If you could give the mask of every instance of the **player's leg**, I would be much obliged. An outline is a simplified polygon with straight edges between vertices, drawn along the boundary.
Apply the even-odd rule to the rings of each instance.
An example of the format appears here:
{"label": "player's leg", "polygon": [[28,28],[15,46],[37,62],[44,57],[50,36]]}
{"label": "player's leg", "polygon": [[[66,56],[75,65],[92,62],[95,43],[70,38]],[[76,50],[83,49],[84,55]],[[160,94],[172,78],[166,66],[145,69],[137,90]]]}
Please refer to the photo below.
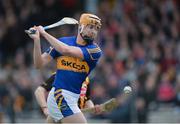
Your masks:
{"label": "player's leg", "polygon": [[81,113],[76,113],[70,116],[66,117],[61,120],[62,123],[73,123],[71,122],[76,123],[87,123],[86,119],[83,114],[84,113],[79,112]]}
{"label": "player's leg", "polygon": [[[77,104],[79,96],[79,95],[76,94],[66,90],[62,90],[62,96],[59,97],[61,102],[57,102],[58,104],[61,103],[59,107],[59,109],[61,112],[64,118],[61,119],[61,122],[64,123],[87,123],[86,119],[83,114],[80,110]],[[57,96],[59,95],[56,95],[56,92],[55,94],[55,99],[56,97]],[[58,101],[57,98],[56,100]]]}
{"label": "player's leg", "polygon": [[49,94],[48,97],[47,103],[48,107],[49,114],[53,119],[56,122],[63,121],[64,123],[68,123],[72,122],[73,123],[77,122],[82,123],[86,123],[86,120],[84,116],[79,108],[77,104],[79,96],[79,94],[75,94],[69,91],[65,90],[58,89],[52,88],[52,89]]}

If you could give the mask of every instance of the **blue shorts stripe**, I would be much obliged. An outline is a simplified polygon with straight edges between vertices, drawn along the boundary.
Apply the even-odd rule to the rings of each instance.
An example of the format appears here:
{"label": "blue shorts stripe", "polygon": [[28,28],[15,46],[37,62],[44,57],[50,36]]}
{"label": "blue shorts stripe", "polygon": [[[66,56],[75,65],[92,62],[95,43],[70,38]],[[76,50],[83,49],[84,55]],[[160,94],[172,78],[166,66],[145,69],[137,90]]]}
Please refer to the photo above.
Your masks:
{"label": "blue shorts stripe", "polygon": [[62,94],[62,90],[60,89],[55,89],[54,96],[59,109],[64,117],[71,116],[69,115],[75,114],[73,112],[67,103]]}
{"label": "blue shorts stripe", "polygon": [[61,89],[57,89],[54,93],[56,95],[63,92],[62,91]]}
{"label": "blue shorts stripe", "polygon": [[61,105],[61,111],[64,117],[71,116],[69,115],[75,114],[73,112],[63,97]]}
{"label": "blue shorts stripe", "polygon": [[58,101],[59,101],[60,98],[63,97],[61,93],[59,94],[55,95],[57,94],[54,95],[57,102]]}

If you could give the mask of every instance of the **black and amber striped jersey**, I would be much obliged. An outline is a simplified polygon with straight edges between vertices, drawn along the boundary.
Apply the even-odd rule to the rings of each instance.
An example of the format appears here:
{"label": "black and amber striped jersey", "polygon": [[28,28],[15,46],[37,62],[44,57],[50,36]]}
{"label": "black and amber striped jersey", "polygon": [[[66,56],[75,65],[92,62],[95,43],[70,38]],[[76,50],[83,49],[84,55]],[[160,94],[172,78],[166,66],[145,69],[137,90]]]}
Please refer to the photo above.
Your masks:
{"label": "black and amber striped jersey", "polygon": [[[89,80],[89,78],[87,77],[85,81],[84,81],[82,85],[79,99],[78,104],[78,105],[80,108],[81,109],[85,107],[85,102],[90,99],[90,88],[89,83],[90,85]],[[48,92],[51,90],[52,86],[53,83],[56,75],[56,73],[54,73],[42,84],[40,85],[44,88],[46,88],[44,89]]]}

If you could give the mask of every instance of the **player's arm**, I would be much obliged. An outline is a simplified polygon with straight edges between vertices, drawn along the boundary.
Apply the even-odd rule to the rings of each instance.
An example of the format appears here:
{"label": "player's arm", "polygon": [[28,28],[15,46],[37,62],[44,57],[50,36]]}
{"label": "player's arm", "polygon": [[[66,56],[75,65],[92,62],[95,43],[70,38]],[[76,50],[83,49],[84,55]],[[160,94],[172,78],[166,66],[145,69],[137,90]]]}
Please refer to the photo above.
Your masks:
{"label": "player's arm", "polygon": [[59,42],[58,39],[57,39],[51,35],[49,34],[45,31],[44,30],[42,26],[40,26],[37,28],[40,33],[51,45],[52,46],[59,52],[63,55],[77,57],[83,59],[83,54],[80,48],[78,47],[70,46],[62,42]]}
{"label": "player's arm", "polygon": [[40,68],[46,65],[53,59],[49,54],[45,52],[40,56],[35,53],[37,52],[34,52],[34,61],[35,67],[39,69]]}
{"label": "player's arm", "polygon": [[99,104],[94,105],[93,101],[89,99],[89,101],[88,99],[85,103],[85,108],[83,109],[92,108],[93,108],[95,113],[97,114],[101,114],[103,112],[102,107],[103,106],[97,105]]}
{"label": "player's arm", "polygon": [[45,95],[47,92],[45,88],[41,86],[37,86],[39,87],[35,90],[35,96],[37,101],[39,105],[43,111],[44,113],[44,109],[48,109],[47,108],[46,95]]}
{"label": "player's arm", "polygon": [[91,99],[90,99],[86,101],[85,104],[85,108],[90,108],[94,107],[94,104]]}
{"label": "player's arm", "polygon": [[[42,54],[40,40],[40,35],[38,31],[35,32],[37,33],[33,34],[29,34],[29,35],[34,41],[34,45],[33,56],[34,64],[36,68],[40,68],[45,65],[50,61],[51,61],[52,58],[51,58],[49,54],[46,53]],[[38,30],[37,29],[36,25],[35,27],[29,29],[34,30]]]}
{"label": "player's arm", "polygon": [[38,103],[45,115],[47,116],[48,112],[47,109],[46,94],[49,90],[50,92],[51,87],[52,89],[52,84],[54,80],[55,76],[55,74],[54,74],[40,86],[36,89],[34,93],[35,93],[35,96]]}

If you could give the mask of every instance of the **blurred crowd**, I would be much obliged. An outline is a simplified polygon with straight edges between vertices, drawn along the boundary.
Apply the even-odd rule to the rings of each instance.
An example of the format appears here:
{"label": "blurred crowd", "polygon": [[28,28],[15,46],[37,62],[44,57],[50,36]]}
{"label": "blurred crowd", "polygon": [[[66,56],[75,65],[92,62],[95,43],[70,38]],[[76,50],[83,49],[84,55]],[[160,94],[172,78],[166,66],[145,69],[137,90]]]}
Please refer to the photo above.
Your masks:
{"label": "blurred crowd", "polygon": [[[97,41],[103,51],[103,56],[99,62],[98,66],[90,76],[92,93],[91,98],[97,105],[113,97],[120,98],[123,90],[124,86],[129,85],[133,88],[133,93],[131,97],[118,106],[118,108],[109,113],[91,116],[94,118],[107,119],[111,122],[148,122],[148,110],[157,110],[160,105],[165,104],[171,106],[180,107],[180,20],[180,1],[176,0],[97,0],[97,7],[96,13],[102,20],[103,25]],[[0,121],[3,112],[11,117],[11,122],[15,122],[16,116],[23,113],[37,108],[33,93],[34,89],[46,79],[54,69],[53,63],[48,67],[39,71],[34,68],[32,59],[33,51],[33,43],[29,37],[24,32],[24,30],[34,25],[47,25],[55,22],[65,16],[70,16],[78,19],[79,15],[85,10],[85,3],[81,0],[30,0],[26,1],[18,0],[1,0],[0,3],[0,85]],[[50,33],[57,37],[75,35],[76,29],[71,26],[64,26],[55,30],[51,30]],[[42,40],[44,50],[50,45]]]}

